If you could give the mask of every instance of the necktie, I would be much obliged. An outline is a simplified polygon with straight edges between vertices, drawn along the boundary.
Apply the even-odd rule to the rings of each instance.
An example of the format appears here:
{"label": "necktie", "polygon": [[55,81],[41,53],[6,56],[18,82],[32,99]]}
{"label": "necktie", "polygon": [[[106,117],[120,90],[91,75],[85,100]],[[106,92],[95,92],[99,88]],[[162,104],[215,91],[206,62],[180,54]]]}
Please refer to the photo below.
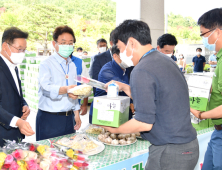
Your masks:
{"label": "necktie", "polygon": [[[15,70],[18,81],[19,86],[19,90],[20,90],[20,86],[19,75],[17,66],[16,65]],[[19,91],[20,95],[22,94],[20,93]]]}
{"label": "necktie", "polygon": [[15,68],[16,75],[19,81],[19,77],[17,65]]}

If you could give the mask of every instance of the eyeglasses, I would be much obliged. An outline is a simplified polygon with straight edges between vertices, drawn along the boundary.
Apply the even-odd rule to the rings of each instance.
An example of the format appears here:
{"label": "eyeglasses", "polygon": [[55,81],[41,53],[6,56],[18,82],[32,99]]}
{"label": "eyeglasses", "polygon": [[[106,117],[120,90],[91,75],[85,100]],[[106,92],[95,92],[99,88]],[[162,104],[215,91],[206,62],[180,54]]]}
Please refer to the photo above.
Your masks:
{"label": "eyeglasses", "polygon": [[76,46],[74,45],[76,44],[72,43],[67,44],[66,42],[61,42],[63,43],[55,42],[59,45],[71,45]]}
{"label": "eyeglasses", "polygon": [[204,33],[200,34],[200,37],[202,37],[206,34],[210,32],[215,30],[217,28],[213,28],[215,29],[212,29]]}
{"label": "eyeglasses", "polygon": [[10,44],[8,44],[17,50],[20,52],[18,53],[25,53],[25,50],[27,49],[19,49],[15,47]]}

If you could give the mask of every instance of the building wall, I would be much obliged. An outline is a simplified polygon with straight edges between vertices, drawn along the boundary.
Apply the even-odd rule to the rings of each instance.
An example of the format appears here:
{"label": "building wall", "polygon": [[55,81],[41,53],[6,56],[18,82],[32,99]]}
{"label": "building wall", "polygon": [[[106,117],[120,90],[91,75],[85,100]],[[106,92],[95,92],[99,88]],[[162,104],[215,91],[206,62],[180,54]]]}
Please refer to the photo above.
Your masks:
{"label": "building wall", "polygon": [[164,0],[117,0],[116,2],[117,6],[116,15],[116,24],[117,26],[125,20],[128,19],[135,19],[140,20],[145,22],[149,25],[151,32],[152,44],[155,48],[157,45],[157,41],[158,37],[164,34]]}

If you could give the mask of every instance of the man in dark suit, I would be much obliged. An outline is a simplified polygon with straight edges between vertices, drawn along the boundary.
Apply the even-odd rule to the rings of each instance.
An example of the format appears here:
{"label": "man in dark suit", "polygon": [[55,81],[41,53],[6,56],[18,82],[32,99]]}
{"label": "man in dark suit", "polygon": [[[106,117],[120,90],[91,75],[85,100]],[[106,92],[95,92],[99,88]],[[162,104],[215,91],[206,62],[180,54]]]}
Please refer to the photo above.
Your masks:
{"label": "man in dark suit", "polygon": [[92,68],[92,78],[96,80],[98,80],[98,76],[101,69],[104,65],[110,61],[112,61],[112,56],[111,49],[113,45],[113,39],[112,41],[114,34],[114,29],[110,34],[110,47],[111,45],[110,49],[109,49],[105,52],[99,54],[95,56],[94,63],[93,61]]}
{"label": "man in dark suit", "polygon": [[21,88],[21,82],[19,78],[17,64],[20,64],[24,58],[25,54],[26,46],[26,40],[28,37],[28,33],[23,32],[17,28],[13,27],[12,28],[6,29],[3,34],[2,39],[2,48],[0,56],[0,146],[4,145],[3,139],[15,140],[17,141],[23,139],[25,135],[29,136],[35,134],[28,122],[25,121],[27,117],[30,113],[30,110],[25,100],[24,100]]}

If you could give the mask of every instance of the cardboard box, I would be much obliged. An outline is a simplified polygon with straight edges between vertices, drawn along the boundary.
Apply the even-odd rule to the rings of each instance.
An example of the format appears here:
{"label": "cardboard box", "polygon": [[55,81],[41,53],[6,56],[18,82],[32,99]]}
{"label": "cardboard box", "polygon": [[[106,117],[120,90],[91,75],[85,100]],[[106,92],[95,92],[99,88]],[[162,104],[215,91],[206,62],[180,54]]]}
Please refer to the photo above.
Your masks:
{"label": "cardboard box", "polygon": [[118,127],[128,121],[129,115],[130,98],[126,96],[120,96],[113,98],[109,98],[106,96],[101,96],[97,97],[94,97],[93,108],[93,113],[92,124],[108,126],[114,127]]}
{"label": "cardboard box", "polygon": [[196,110],[205,111],[207,110],[208,101],[210,97],[210,92],[212,81],[212,77],[211,75],[197,74],[192,74],[188,75],[185,75],[185,77],[187,81],[189,91],[190,107]]}

